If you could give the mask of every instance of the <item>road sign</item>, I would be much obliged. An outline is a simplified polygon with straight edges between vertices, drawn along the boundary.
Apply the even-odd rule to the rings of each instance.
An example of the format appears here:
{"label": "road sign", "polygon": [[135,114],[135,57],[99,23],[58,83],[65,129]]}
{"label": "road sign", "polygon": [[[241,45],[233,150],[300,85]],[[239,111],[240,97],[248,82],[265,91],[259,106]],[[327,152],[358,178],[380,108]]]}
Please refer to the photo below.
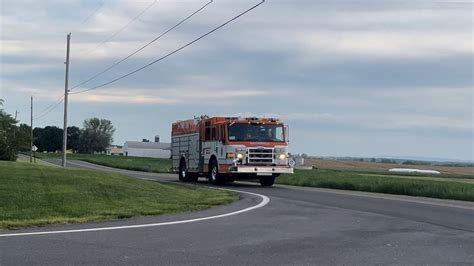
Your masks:
{"label": "road sign", "polygon": [[38,148],[34,145],[32,147],[32,151],[35,152],[36,152]]}

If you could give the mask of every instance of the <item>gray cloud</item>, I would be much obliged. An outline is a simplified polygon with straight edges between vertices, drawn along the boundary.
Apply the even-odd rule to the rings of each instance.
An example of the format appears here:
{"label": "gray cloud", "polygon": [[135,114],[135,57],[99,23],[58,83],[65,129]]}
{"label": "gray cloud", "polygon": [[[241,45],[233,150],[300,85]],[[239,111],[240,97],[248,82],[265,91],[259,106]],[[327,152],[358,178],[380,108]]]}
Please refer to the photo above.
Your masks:
{"label": "gray cloud", "polygon": [[[472,3],[452,1],[304,1],[272,0],[231,25],[182,52],[113,85],[85,94],[71,95],[71,122],[79,126],[86,117],[97,116],[112,119],[118,130],[115,138],[120,144],[123,140],[149,138],[158,132],[166,139],[171,121],[201,114],[276,114],[289,121],[292,128],[292,148],[294,152],[306,152],[311,154],[372,156],[377,154],[412,155],[473,159],[472,120],[473,75],[472,52]],[[91,53],[83,54],[116,31],[152,1],[106,1],[103,7],[85,23],[80,23],[98,6],[96,1],[23,1],[1,1],[1,62],[0,97],[6,99],[5,107],[10,111],[18,108],[22,122],[28,121],[28,100],[31,93],[36,96],[38,111],[47,106],[62,93],[64,84],[65,35],[72,30],[71,84],[75,84],[102,70],[145,43],[206,2],[202,1],[160,1],[144,15],[113,40]],[[109,80],[143,65],[181,45],[256,2],[218,0],[192,20],[130,60],[81,88],[85,89]],[[61,107],[35,124],[42,126],[50,124],[61,125]],[[401,150],[397,141],[407,143]]]}

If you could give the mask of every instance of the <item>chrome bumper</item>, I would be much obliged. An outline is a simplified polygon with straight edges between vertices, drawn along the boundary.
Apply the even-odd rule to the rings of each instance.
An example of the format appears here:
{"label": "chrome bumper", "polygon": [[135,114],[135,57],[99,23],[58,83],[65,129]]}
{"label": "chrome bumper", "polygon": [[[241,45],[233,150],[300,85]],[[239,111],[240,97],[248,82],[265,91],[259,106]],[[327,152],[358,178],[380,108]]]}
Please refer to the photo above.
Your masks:
{"label": "chrome bumper", "polygon": [[293,174],[294,172],[292,167],[286,167],[266,166],[233,166],[230,170],[231,173],[237,173],[254,174],[263,175],[268,174],[266,175],[275,174],[282,174],[286,173],[289,174]]}

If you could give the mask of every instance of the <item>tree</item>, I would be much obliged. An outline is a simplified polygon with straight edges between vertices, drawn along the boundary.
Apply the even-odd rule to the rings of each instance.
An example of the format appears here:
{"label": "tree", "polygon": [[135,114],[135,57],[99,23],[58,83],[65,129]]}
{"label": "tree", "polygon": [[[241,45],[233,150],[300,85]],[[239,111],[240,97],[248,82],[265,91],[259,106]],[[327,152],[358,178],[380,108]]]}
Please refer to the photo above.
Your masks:
{"label": "tree", "polygon": [[42,143],[42,137],[44,129],[39,127],[37,127],[33,129],[33,145],[37,146],[40,152],[41,151],[43,150],[40,150],[40,143]]}
{"label": "tree", "polygon": [[18,145],[18,150],[21,151],[25,152],[30,150],[30,141],[31,135],[30,137],[31,132],[31,128],[29,125],[25,124],[20,124],[16,137],[17,137]]}
{"label": "tree", "polygon": [[[17,144],[18,146],[17,140],[15,136],[17,128],[16,124],[17,122],[11,115],[6,113],[2,108],[0,111],[0,160],[8,160],[12,161],[16,160],[17,156]],[[0,106],[3,106],[3,99],[0,99]]]}
{"label": "tree", "polygon": [[112,124],[110,120],[95,118],[91,118],[85,120],[83,124],[83,129],[81,134],[79,148],[79,152],[85,153],[100,152],[104,151],[113,141],[113,136],[115,129]]}
{"label": "tree", "polygon": [[68,127],[67,131],[68,135],[67,140],[67,148],[73,150],[71,151],[76,152],[79,150],[80,142],[81,131],[78,127],[74,126],[70,126],[72,127]]}
{"label": "tree", "polygon": [[379,161],[382,163],[396,163],[396,162],[390,159],[383,158]]}
{"label": "tree", "polygon": [[38,151],[56,152],[62,149],[62,144],[63,130],[55,126],[47,126],[44,128],[35,128],[33,132],[34,136],[34,145],[38,147]]}

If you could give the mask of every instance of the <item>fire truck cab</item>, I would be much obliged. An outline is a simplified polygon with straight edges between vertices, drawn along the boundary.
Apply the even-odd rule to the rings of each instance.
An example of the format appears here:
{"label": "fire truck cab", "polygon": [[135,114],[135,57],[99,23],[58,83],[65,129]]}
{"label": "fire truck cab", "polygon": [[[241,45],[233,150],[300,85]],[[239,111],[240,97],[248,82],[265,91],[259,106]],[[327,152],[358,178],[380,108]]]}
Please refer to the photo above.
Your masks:
{"label": "fire truck cab", "polygon": [[294,160],[288,157],[288,127],[278,120],[271,118],[212,117],[203,116],[184,121],[179,121],[172,124],[171,150],[173,171],[177,172],[181,181],[197,181],[200,176],[206,176],[212,184],[220,184],[226,182],[232,182],[236,179],[258,179],[262,186],[272,186],[276,177],[283,173],[293,173]]}

